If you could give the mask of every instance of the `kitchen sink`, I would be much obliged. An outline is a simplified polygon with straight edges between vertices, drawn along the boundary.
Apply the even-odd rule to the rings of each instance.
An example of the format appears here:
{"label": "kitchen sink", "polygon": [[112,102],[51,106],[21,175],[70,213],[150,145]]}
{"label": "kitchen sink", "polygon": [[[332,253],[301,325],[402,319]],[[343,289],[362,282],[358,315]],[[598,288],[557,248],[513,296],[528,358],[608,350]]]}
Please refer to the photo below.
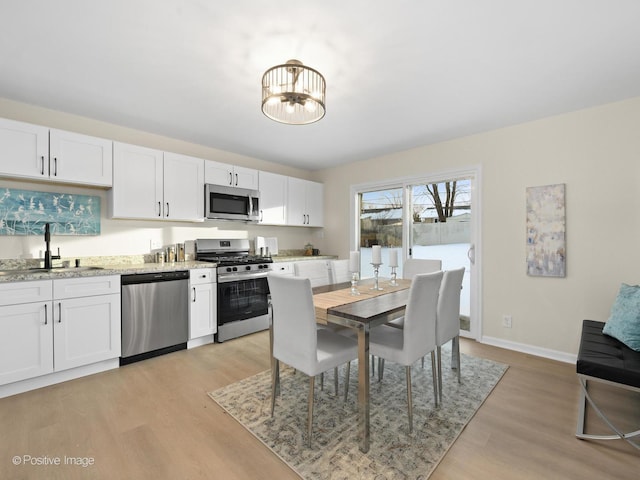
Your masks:
{"label": "kitchen sink", "polygon": [[36,273],[63,272],[63,271],[76,272],[80,272],[94,270],[102,270],[104,267],[92,266],[83,266],[81,267],[61,267],[47,268],[41,267],[18,269],[14,269],[0,270],[0,276],[4,276],[25,275]]}

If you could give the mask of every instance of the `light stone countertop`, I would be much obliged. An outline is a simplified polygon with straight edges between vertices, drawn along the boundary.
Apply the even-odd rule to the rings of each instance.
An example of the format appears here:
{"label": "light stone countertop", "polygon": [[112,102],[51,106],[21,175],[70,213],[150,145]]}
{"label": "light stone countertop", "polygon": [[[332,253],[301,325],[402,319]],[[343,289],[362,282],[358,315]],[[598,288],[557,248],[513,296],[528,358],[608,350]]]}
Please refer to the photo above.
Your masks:
{"label": "light stone countertop", "polygon": [[187,261],[183,262],[163,263],[113,264],[105,264],[101,265],[95,264],[85,267],[54,268],[50,270],[34,271],[32,269],[28,271],[19,270],[21,273],[0,274],[0,283],[11,282],[55,279],[68,278],[88,277],[110,275],[122,275],[185,270],[189,270],[199,268],[215,268],[217,264],[209,262]]}
{"label": "light stone countertop", "polygon": [[272,256],[274,263],[285,262],[307,261],[310,260],[333,260],[338,258],[338,256],[332,255],[305,256],[302,255],[298,256]]}
{"label": "light stone countertop", "polygon": [[[32,260],[28,261],[0,260],[0,283],[41,280],[88,277],[110,275],[118,275],[137,274],[170,271],[189,270],[199,268],[215,268],[217,264],[209,262],[190,260],[184,262],[160,263],[147,262],[145,256],[133,256],[129,257],[95,257],[82,259],[80,269],[72,266],[66,268],[55,265],[53,269],[47,270],[42,269],[38,270],[38,266],[41,262],[37,260],[35,266]],[[302,255],[285,255],[272,257],[274,263],[316,260],[329,260],[338,258],[337,256],[331,255],[306,256]],[[14,271],[17,273],[5,273]]]}

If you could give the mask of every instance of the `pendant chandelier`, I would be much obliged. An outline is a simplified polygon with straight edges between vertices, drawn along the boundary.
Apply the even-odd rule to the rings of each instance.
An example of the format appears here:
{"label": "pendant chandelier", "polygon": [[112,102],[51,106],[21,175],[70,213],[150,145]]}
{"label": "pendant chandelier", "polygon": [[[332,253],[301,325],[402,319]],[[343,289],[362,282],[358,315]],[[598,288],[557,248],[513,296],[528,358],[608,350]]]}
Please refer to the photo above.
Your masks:
{"label": "pendant chandelier", "polygon": [[290,60],[285,64],[274,66],[265,72],[262,79],[262,110],[265,115],[273,120],[281,123],[297,125],[309,124],[320,120],[325,114],[325,90],[326,86],[324,77],[316,70],[306,66],[297,60]]}

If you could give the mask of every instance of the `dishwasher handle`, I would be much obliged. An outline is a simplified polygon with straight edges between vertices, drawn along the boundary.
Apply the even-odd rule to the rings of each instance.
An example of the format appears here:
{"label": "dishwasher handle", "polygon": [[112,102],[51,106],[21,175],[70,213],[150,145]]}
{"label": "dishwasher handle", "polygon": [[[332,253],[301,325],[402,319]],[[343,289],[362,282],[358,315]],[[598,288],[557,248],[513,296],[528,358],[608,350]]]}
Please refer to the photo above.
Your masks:
{"label": "dishwasher handle", "polygon": [[189,280],[189,271],[186,270],[182,271],[170,271],[134,274],[121,275],[121,285],[125,286],[126,285],[148,283],[152,283],[179,280]]}

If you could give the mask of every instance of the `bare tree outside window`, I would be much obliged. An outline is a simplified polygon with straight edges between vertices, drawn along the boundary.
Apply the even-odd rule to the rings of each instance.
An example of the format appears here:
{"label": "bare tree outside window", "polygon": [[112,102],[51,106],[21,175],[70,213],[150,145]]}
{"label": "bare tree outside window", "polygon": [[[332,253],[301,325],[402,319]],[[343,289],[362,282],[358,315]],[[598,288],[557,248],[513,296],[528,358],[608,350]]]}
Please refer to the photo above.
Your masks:
{"label": "bare tree outside window", "polygon": [[443,223],[456,214],[461,213],[460,210],[470,210],[470,183],[466,181],[459,182],[454,180],[445,182],[428,184],[423,186],[421,191],[416,188],[414,190],[413,217],[414,223],[422,222],[428,219]]}

